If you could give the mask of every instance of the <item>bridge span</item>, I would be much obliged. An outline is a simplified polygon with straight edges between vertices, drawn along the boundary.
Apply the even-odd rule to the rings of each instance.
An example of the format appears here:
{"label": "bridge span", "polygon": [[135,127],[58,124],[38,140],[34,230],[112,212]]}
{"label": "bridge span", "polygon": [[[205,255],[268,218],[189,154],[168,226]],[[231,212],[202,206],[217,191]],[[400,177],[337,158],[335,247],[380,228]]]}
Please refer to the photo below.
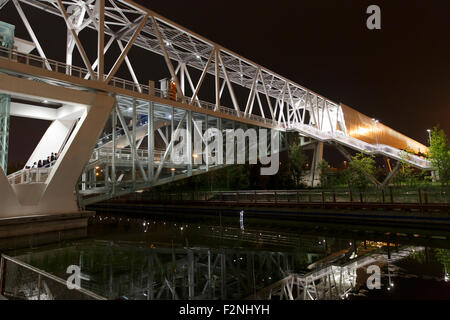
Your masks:
{"label": "bridge span", "polygon": [[[12,37],[15,41],[6,41],[4,29],[0,54],[0,93],[6,100],[0,120],[7,125],[10,115],[53,121],[22,170],[7,176],[0,169],[1,216],[6,217],[77,211],[82,206],[221,168],[220,164],[198,164],[196,158],[207,152],[209,142],[203,141],[200,154],[195,154],[194,146],[188,141],[188,164],[176,165],[171,157],[171,151],[178,142],[180,129],[202,134],[209,128],[215,128],[223,133],[229,129],[267,128],[280,133],[281,149],[286,147],[284,137],[289,131],[315,142],[315,160],[320,159],[324,142],[359,151],[372,152],[398,161],[403,160],[418,168],[432,169],[430,163],[422,156],[429,151],[425,146],[342,104],[336,103],[241,56],[131,1],[125,0],[68,1],[54,0],[2,0],[2,7],[11,6],[16,10],[29,35],[31,42]],[[67,29],[67,39],[54,39],[54,45],[62,45],[66,53],[66,62],[51,59],[49,53],[55,48],[45,48],[39,40],[37,26],[32,25],[23,10],[24,5],[49,18],[48,23],[63,21]],[[143,79],[141,69],[148,68],[153,63],[163,64],[168,70],[167,79]],[[59,158],[49,168],[31,168],[35,162],[48,156],[52,152],[59,152]],[[133,61],[129,55],[130,49],[145,54],[145,63]],[[96,34],[97,42],[88,41],[82,34]],[[0,152],[7,155],[7,143],[2,142]],[[280,150],[270,144],[271,155]],[[129,73],[129,80],[116,76],[122,74]],[[114,57],[113,46],[119,49],[119,55]],[[198,120],[205,124],[201,129],[197,125]],[[34,48],[39,55],[30,54]]]}

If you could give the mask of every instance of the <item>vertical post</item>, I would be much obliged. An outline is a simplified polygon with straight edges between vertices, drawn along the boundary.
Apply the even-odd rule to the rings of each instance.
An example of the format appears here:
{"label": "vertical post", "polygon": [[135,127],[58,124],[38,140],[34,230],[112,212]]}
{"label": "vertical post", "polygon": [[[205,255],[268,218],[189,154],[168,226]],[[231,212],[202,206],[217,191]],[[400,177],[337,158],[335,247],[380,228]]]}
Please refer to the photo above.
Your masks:
{"label": "vertical post", "polygon": [[148,84],[149,88],[149,95],[154,96],[155,96],[155,82],[153,80],[149,80]]}
{"label": "vertical post", "polygon": [[148,152],[148,181],[150,181],[151,185],[153,185],[154,155],[154,136],[155,132],[154,127],[154,106],[153,102],[150,102],[148,106],[148,121],[147,125],[148,135],[148,146],[147,144]]}
{"label": "vertical post", "polygon": [[[87,188],[86,186],[87,176],[85,170],[82,174],[82,189],[84,192]],[[39,168],[37,171],[39,172]],[[37,179],[36,181],[38,181]]]}
{"label": "vertical post", "polygon": [[352,191],[350,188],[349,193],[350,203],[354,202],[353,201],[353,196]]}
{"label": "vertical post", "polygon": [[[208,250],[208,283],[209,289],[208,291],[210,295],[211,293],[211,284],[212,286],[211,279],[212,279],[211,276],[211,252],[212,251]],[[211,299],[211,296],[210,297]]]}
{"label": "vertical post", "polygon": [[392,186],[389,187],[390,193],[390,199],[392,205],[394,202],[393,193]]}
{"label": "vertical post", "polygon": [[195,289],[194,276],[194,257],[193,253],[191,249],[188,249],[188,278],[189,296],[189,300],[191,300],[193,299],[195,294],[194,289]]}
{"label": "vertical post", "polygon": [[222,300],[225,300],[226,298],[226,259],[225,252],[223,251],[220,253],[221,257],[221,296]]}
{"label": "vertical post", "polygon": [[131,146],[132,160],[132,175],[133,189],[135,188],[136,184],[136,161],[138,161],[138,159],[136,159],[136,117],[137,119],[136,112],[136,100],[137,99],[133,98],[132,125],[132,142],[130,148]]}
{"label": "vertical post", "polygon": [[385,193],[384,189],[381,190],[382,194],[382,203],[385,204]]}
{"label": "vertical post", "polygon": [[104,175],[105,183],[105,187],[109,187],[109,165],[106,164],[104,168]]}
{"label": "vertical post", "polygon": [[104,79],[104,32],[105,14],[104,16],[105,10],[105,0],[97,0],[96,6],[97,4],[98,8],[97,6],[98,18],[98,50],[98,80],[103,81]]}
{"label": "vertical post", "polygon": [[[206,162],[206,171],[209,172],[209,159],[208,155],[209,155],[208,141],[206,141],[205,146]],[[206,121],[205,128],[205,132],[207,132],[209,128],[208,115],[205,115]]]}
{"label": "vertical post", "polygon": [[188,166],[187,168],[188,176],[191,177],[192,175],[192,171],[193,165],[192,167],[193,160],[193,156],[192,151],[193,145],[192,140],[193,142],[193,116],[192,111],[188,111],[187,118],[187,128],[186,126],[187,132],[186,139],[187,139],[186,143],[187,153]]}
{"label": "vertical post", "polygon": [[2,255],[0,262],[0,295],[4,295],[6,282],[6,260]]}
{"label": "vertical post", "polygon": [[115,195],[116,177],[116,138],[117,118],[117,114],[116,107],[114,107],[112,113],[112,150],[111,167],[111,171],[112,189],[112,193],[113,197]]}
{"label": "vertical post", "polygon": [[215,54],[214,52],[215,58],[215,87],[216,105],[216,109],[215,111],[219,110],[220,106],[220,75],[218,51],[217,48],[214,48]]}
{"label": "vertical post", "polygon": [[420,206],[422,206],[422,193],[420,188],[418,191],[418,201]]}
{"label": "vertical post", "polygon": [[185,94],[185,71],[186,65],[185,63],[181,63],[180,66],[180,74],[181,74],[180,78],[180,82],[181,90],[184,96]]}
{"label": "vertical post", "polygon": [[38,298],[36,299],[41,300],[41,274],[38,274]]}

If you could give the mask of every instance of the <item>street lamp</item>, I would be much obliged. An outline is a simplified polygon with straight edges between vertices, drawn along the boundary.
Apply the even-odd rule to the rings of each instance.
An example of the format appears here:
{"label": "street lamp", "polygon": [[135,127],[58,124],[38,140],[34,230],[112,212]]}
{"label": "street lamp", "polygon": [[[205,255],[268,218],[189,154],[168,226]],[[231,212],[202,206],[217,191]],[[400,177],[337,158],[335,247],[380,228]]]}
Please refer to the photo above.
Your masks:
{"label": "street lamp", "polygon": [[378,138],[377,125],[379,122],[379,120],[373,119],[371,120],[374,121],[375,125],[376,140],[376,144],[378,147]]}
{"label": "street lamp", "polygon": [[429,143],[431,146],[431,139],[432,139],[431,135],[431,131],[432,130],[428,129],[427,130],[429,137]]}

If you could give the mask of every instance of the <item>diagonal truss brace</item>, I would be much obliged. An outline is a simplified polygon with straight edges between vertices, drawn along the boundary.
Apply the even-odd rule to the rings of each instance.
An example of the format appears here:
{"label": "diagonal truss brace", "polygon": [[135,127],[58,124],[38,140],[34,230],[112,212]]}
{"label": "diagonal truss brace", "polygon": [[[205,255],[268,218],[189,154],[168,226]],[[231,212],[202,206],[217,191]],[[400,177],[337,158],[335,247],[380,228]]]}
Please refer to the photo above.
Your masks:
{"label": "diagonal truss brace", "polygon": [[126,136],[132,148],[132,152],[134,153],[135,161],[138,165],[139,168],[141,172],[141,174],[145,181],[149,181],[147,179],[147,175],[146,175],[141,163],[138,159],[138,156],[137,151],[135,147],[136,143],[133,139],[131,133],[130,133],[125,120],[119,106],[116,101],[116,105],[115,107],[117,114],[118,117]]}

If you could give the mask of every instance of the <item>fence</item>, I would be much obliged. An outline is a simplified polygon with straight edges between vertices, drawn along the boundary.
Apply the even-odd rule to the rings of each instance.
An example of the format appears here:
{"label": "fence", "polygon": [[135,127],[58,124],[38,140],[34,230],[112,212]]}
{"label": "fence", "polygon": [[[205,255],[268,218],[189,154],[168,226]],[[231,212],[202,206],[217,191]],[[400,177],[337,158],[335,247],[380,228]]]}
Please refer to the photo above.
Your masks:
{"label": "fence", "polygon": [[0,282],[0,294],[11,300],[106,300],[105,298],[83,288],[70,290],[67,286],[67,281],[6,255],[2,254],[1,257]]}
{"label": "fence", "polygon": [[231,191],[219,192],[215,191],[191,192],[179,192],[175,193],[165,192],[153,192],[136,194],[119,198],[118,201],[126,199],[129,200],[157,202],[166,201],[200,201],[212,203],[260,204],[361,204],[422,205],[437,204],[446,206],[450,205],[450,194],[448,189],[436,190],[419,189],[417,190],[400,190],[390,187],[385,190],[380,190],[376,189],[367,191],[358,191],[346,189],[334,190],[287,190],[265,191]]}

